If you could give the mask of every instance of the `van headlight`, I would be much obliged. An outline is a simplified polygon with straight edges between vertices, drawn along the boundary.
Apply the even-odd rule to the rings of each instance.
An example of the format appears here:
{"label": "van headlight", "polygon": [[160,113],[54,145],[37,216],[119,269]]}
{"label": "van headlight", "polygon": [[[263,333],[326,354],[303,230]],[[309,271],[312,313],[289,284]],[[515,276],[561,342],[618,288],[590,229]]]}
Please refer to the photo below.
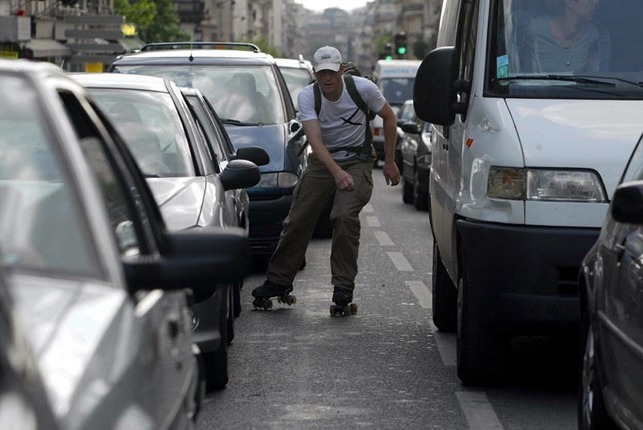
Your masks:
{"label": "van headlight", "polygon": [[259,182],[255,187],[272,188],[288,188],[293,187],[297,184],[299,177],[295,173],[287,172],[279,172],[277,173],[262,173]]}
{"label": "van headlight", "polygon": [[489,173],[487,192],[489,198],[520,200],[545,201],[606,202],[607,198],[600,179],[594,171],[578,170],[523,169],[500,167],[491,167]]}

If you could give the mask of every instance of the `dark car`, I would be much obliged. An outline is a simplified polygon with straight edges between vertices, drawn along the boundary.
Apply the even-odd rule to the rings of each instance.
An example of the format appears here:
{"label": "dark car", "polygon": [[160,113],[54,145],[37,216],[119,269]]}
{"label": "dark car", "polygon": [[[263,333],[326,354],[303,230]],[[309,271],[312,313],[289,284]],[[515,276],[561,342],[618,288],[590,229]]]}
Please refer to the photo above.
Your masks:
{"label": "dark car", "polygon": [[[241,189],[257,184],[260,175],[257,166],[246,160],[233,160],[226,158],[220,141],[210,131],[212,118],[195,109],[178,87],[172,81],[154,76],[85,73],[72,76],[89,90],[124,138],[144,172],[170,231],[201,230],[212,226],[221,228],[240,227],[247,233],[248,197]],[[234,335],[234,296],[238,297],[239,284],[220,283],[213,294],[204,296],[196,295],[194,309],[195,338],[206,364],[208,387],[222,389],[228,383],[227,347]]]}
{"label": "dark car", "polygon": [[582,341],[582,371],[580,381],[578,416],[579,429],[643,428],[643,324],[643,138],[636,147],[613,196],[607,216],[598,239],[584,259],[581,268],[580,285]]}
{"label": "dark car", "polygon": [[431,125],[419,119],[415,113],[412,100],[408,100],[402,105],[398,114],[397,126],[398,125],[397,133],[396,162],[400,171],[403,185],[402,189],[404,203],[413,204],[417,210],[428,210],[429,204],[429,174],[431,162]]}
{"label": "dark car", "polygon": [[250,199],[250,239],[254,255],[270,256],[278,242],[283,222],[289,211],[294,189],[307,164],[304,139],[286,83],[273,57],[260,51],[256,45],[244,43],[202,43],[163,43],[146,45],[137,53],[126,54],[116,59],[110,66],[111,73],[121,73],[160,76],[173,80],[181,87],[198,88],[212,104],[225,126],[231,141],[237,150],[247,146],[262,146],[270,156],[270,163],[260,166],[261,182],[247,191]]}
{"label": "dark car", "polygon": [[246,274],[249,243],[242,230],[210,227],[197,231],[169,231],[148,184],[122,137],[85,88],[54,64],[0,60],[0,80],[4,85],[0,97],[0,261],[7,269],[7,283],[25,327],[61,429],[134,428],[193,428],[202,386],[192,338],[191,296],[213,295],[216,280],[221,283],[235,282]]}

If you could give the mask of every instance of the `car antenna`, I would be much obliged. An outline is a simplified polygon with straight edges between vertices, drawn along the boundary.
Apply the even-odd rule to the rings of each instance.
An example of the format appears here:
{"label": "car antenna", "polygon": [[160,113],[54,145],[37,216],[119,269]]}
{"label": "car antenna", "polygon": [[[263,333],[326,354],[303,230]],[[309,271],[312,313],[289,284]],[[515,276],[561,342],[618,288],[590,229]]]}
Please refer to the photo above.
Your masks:
{"label": "car antenna", "polygon": [[192,51],[193,49],[193,43],[194,35],[194,31],[191,32],[190,47],[190,52],[189,61],[192,62],[193,62],[194,59]]}

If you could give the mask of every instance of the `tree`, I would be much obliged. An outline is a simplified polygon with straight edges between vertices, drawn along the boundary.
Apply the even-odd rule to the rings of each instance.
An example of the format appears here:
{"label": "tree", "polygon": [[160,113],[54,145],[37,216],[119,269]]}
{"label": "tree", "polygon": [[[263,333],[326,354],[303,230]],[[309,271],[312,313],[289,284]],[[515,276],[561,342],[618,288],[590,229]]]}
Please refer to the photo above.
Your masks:
{"label": "tree", "polygon": [[148,43],[159,42],[166,42],[189,41],[191,36],[180,30],[180,23],[176,3],[172,0],[133,0],[131,3],[127,0],[114,0],[115,15],[125,15],[126,21],[136,24],[138,34],[141,39]]}

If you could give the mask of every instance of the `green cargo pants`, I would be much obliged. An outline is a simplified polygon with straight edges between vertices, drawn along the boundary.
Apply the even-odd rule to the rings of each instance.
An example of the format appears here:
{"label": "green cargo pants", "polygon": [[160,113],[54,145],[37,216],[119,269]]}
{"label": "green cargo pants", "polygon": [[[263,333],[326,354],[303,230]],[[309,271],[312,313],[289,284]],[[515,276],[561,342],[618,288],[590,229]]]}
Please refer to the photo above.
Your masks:
{"label": "green cargo pants", "polygon": [[[289,214],[284,221],[279,243],[268,264],[267,280],[282,285],[292,285],[295,277],[304,260],[307,247],[311,239],[317,220],[331,197],[337,188],[333,177],[318,159],[312,154],[307,168],[295,188]],[[353,291],[358,270],[357,265],[361,226],[359,216],[360,211],[369,201],[373,192],[372,170],[376,155],[373,151],[372,159],[365,162],[357,159],[337,162],[341,167],[352,175],[354,183],[354,191],[337,191],[330,217],[333,228],[332,243],[330,261],[333,286],[341,286]]]}

